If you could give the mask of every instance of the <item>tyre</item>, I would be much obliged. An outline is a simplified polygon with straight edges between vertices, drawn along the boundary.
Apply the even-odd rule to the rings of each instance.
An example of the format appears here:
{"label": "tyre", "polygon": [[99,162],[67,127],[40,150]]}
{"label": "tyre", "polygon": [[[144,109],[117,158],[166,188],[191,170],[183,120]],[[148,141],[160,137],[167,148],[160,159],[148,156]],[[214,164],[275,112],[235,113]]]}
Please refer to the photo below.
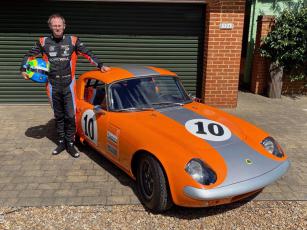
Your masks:
{"label": "tyre", "polygon": [[160,164],[153,156],[149,155],[145,155],[138,161],[137,174],[137,186],[138,192],[140,196],[140,199],[144,206],[151,210],[155,212],[162,212],[168,209],[172,206],[171,196],[170,195],[168,183],[166,177]]}

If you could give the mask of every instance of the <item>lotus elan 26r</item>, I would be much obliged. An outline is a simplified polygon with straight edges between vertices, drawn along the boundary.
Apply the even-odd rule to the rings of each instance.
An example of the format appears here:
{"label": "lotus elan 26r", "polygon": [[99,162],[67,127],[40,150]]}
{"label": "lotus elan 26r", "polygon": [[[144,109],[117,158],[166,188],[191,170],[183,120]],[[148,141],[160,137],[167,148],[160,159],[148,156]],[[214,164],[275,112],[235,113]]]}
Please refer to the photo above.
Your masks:
{"label": "lotus elan 26r", "polygon": [[189,207],[203,207],[224,204],[240,200],[261,191],[264,187],[272,183],[285,174],[289,166],[289,161],[280,146],[268,133],[241,119],[218,109],[194,101],[188,96],[176,74],[167,70],[149,66],[126,65],[121,67],[113,67],[109,72],[90,71],[81,75],[77,81],[76,103],[77,109],[77,134],[82,142],[84,141],[127,173],[131,178],[135,179],[141,202],[149,209],[159,212],[166,210],[173,204]]}

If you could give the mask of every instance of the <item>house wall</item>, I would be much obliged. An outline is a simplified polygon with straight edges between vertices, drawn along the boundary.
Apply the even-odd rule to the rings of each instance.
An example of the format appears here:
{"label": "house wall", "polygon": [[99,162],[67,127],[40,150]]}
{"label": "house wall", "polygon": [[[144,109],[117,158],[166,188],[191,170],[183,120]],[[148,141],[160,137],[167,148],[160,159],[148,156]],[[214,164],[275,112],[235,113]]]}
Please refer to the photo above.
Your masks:
{"label": "house wall", "polygon": [[[245,6],[245,0],[237,0],[235,1],[223,0],[209,2],[206,9],[206,20],[204,51],[203,95],[203,99],[206,104],[222,107],[236,107],[237,103],[237,99],[239,78],[243,30]],[[233,26],[233,28],[225,29],[220,28],[222,22]]]}

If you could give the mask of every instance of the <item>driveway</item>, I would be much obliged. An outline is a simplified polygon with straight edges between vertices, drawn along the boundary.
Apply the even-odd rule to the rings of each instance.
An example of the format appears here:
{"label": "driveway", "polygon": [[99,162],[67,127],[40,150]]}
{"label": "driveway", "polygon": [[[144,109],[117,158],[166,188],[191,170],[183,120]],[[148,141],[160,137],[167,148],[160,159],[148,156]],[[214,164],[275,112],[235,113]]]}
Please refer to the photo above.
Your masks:
{"label": "driveway", "polygon": [[[74,159],[65,152],[56,156],[51,156],[51,151],[56,145],[55,125],[52,111],[49,105],[0,105],[0,106],[1,125],[0,136],[0,206],[8,206],[12,207],[27,206],[72,205],[104,205],[127,204],[139,204],[134,181],[132,180],[106,159],[90,148],[78,145],[81,155],[80,159]],[[280,180],[264,189],[254,200],[307,200],[307,163],[306,159],[307,139],[307,96],[294,99],[289,97],[282,97],[282,99],[269,99],[261,96],[248,93],[240,92],[238,107],[234,109],[223,109],[236,115],[262,128],[271,134],[282,145],[289,156],[291,163],[290,170]]]}

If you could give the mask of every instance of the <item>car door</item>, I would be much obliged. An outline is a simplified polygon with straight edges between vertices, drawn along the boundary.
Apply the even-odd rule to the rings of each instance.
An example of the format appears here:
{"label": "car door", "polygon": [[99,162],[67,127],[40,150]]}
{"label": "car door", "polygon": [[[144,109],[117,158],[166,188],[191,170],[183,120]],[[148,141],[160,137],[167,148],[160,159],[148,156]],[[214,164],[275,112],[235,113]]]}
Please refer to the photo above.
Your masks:
{"label": "car door", "polygon": [[87,141],[92,146],[97,149],[107,157],[113,161],[118,162],[119,160],[119,129],[110,122],[112,118],[112,112],[108,112],[107,107],[107,85],[103,82],[94,78],[87,78],[84,87],[84,97],[81,101],[80,112],[80,118],[81,128],[83,135]]}
{"label": "car door", "polygon": [[[87,78],[85,84],[83,101],[82,99],[78,102],[80,103],[79,110],[80,115],[79,116],[80,127],[84,138],[86,139],[89,144],[96,148],[100,151],[104,153],[106,152],[106,140],[107,132],[106,130],[108,117],[108,113],[106,109],[106,84],[103,82],[94,78]],[[99,108],[99,112],[97,112],[97,108]]]}

